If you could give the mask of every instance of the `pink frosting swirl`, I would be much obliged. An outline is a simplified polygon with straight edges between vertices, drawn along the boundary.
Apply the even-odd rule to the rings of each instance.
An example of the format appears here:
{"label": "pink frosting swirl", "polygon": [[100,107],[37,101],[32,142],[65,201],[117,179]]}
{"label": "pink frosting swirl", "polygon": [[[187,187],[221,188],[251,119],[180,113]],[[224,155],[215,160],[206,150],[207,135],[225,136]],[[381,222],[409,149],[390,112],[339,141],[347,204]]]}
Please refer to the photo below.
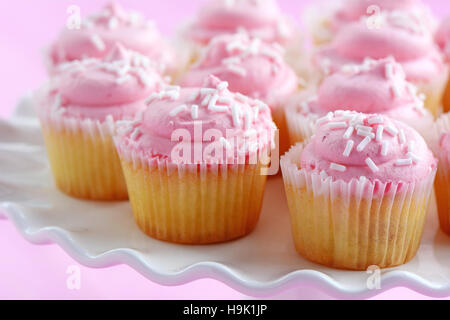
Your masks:
{"label": "pink frosting swirl", "polygon": [[449,60],[450,62],[450,17],[443,20],[436,33],[435,38],[436,42],[443,53],[448,63]]}
{"label": "pink frosting swirl", "polygon": [[333,15],[330,22],[332,32],[337,33],[341,28],[350,23],[358,21],[363,17],[370,14],[376,14],[378,13],[370,9],[377,10],[374,6],[376,6],[382,11],[392,12],[393,11],[401,11],[409,13],[419,18],[429,30],[434,30],[436,22],[429,7],[420,0],[347,0],[342,2]]}
{"label": "pink frosting swirl", "polygon": [[421,136],[413,129],[402,123],[384,116],[372,114],[364,114],[347,111],[331,113],[319,121],[316,133],[301,154],[301,169],[319,172],[323,171],[335,180],[342,180],[348,182],[354,179],[358,179],[363,176],[372,182],[379,181],[383,183],[392,182],[417,182],[427,177],[437,165],[437,161]]}
{"label": "pink frosting swirl", "polygon": [[[268,106],[260,101],[230,92],[227,88],[227,84],[212,76],[207,81],[208,86],[204,88],[182,88],[175,86],[170,86],[160,93],[152,96],[149,100],[149,106],[143,115],[142,120],[123,129],[119,139],[118,147],[120,152],[131,150],[142,157],[152,158],[156,157],[177,161],[173,157],[174,152],[182,144],[192,153],[186,163],[199,163],[212,161],[205,153],[210,146],[212,142],[219,143],[219,148],[224,151],[220,161],[231,161],[247,155],[272,145],[272,140],[275,129]],[[182,135],[186,138],[180,142],[178,134]]]}
{"label": "pink frosting swirl", "polygon": [[152,93],[161,89],[163,81],[159,73],[152,68],[148,58],[138,53],[127,50],[117,44],[106,56],[103,60],[93,58],[64,63],[61,67],[63,71],[52,80],[51,88],[48,93],[44,105],[50,108],[49,112],[57,112],[62,116],[103,120],[110,114],[115,120],[133,116],[138,111],[145,107],[144,100]]}
{"label": "pink frosting swirl", "polygon": [[283,15],[275,0],[214,0],[208,2],[199,12],[194,23],[189,26],[188,35],[192,40],[202,44],[206,44],[213,38],[219,35],[228,34],[233,34],[241,28],[245,30],[252,36],[256,36],[268,42],[277,42],[281,44],[285,44],[294,36],[295,32],[293,24],[287,17]]}
{"label": "pink frosting swirl", "polygon": [[278,46],[265,43],[258,38],[250,38],[245,34],[241,34],[219,36],[213,39],[209,45],[205,50],[203,56],[195,67],[190,70],[181,81],[182,86],[197,87],[202,85],[205,78],[211,74],[229,83],[229,89],[234,92],[239,92],[250,97],[260,99],[267,103],[272,108],[278,106],[280,101],[284,101],[287,97],[297,91],[298,87],[298,81],[294,71],[283,61],[282,49]]}
{"label": "pink frosting swirl", "polygon": [[325,47],[318,51],[314,60],[317,66],[321,67],[326,72],[334,72],[346,64],[362,63],[365,58],[381,59],[392,56],[403,66],[408,80],[413,82],[424,81],[430,81],[446,69],[440,53],[434,43],[432,33],[424,27],[422,21],[410,14],[395,11],[381,14],[379,20],[380,28],[368,27],[367,19],[357,22],[348,24],[336,37],[331,45]]}
{"label": "pink frosting swirl", "polygon": [[342,110],[348,110],[366,113],[376,113],[388,116],[405,122],[414,127],[421,124],[425,120],[429,123],[433,123],[433,117],[424,107],[423,96],[417,94],[417,88],[412,84],[406,81],[404,72],[400,64],[396,63],[392,57],[379,60],[367,59],[363,65],[348,65],[325,78],[319,87],[317,97],[309,101],[300,103],[300,112],[305,114],[310,112],[321,116],[331,111]]}
{"label": "pink frosting swirl", "polygon": [[162,37],[152,21],[148,21],[139,13],[132,11],[126,11],[113,1],[105,7],[99,14],[93,15],[83,20],[80,29],[72,29],[64,28],[57,40],[52,45],[49,52],[50,68],[50,72],[53,73],[59,71],[55,68],[60,64],[68,61],[79,60],[86,58],[103,58],[116,43],[120,43],[127,48],[140,53],[148,57],[154,61],[161,72],[167,69],[172,70],[175,66],[175,52]]}

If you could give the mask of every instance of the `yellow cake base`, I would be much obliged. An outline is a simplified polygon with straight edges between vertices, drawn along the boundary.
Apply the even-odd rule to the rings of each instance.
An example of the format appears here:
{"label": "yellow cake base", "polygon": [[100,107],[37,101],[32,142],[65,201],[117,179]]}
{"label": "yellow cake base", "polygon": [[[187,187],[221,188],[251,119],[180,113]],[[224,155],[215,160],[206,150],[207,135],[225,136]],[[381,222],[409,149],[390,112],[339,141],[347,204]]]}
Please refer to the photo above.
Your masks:
{"label": "yellow cake base", "polygon": [[289,150],[290,144],[289,134],[287,126],[285,113],[284,108],[283,106],[278,106],[280,107],[273,109],[272,114],[273,120],[277,127],[279,131],[279,144],[278,142],[279,153],[280,157],[282,155]]}
{"label": "yellow cake base", "polygon": [[304,257],[314,262],[334,268],[354,270],[364,270],[373,265],[383,268],[398,266],[411,260],[415,255],[419,246],[426,215],[428,199],[412,199],[409,206],[403,198],[393,199],[386,196],[381,200],[368,201],[363,199],[359,202],[355,199],[331,199],[327,196],[321,196],[315,195],[304,187],[300,188],[285,183],[286,192],[291,216],[292,229],[296,250]]}
{"label": "yellow cake base", "polygon": [[[438,214],[441,228],[446,234],[450,235],[450,177],[446,169],[447,168],[440,167],[437,174],[435,182],[435,192],[437,204]],[[441,166],[441,162],[439,165]]]}
{"label": "yellow cake base", "polygon": [[244,165],[236,170],[230,168],[224,173],[219,169],[217,173],[208,170],[203,174],[186,170],[181,177],[178,171],[167,173],[167,169],[158,169],[158,166],[151,167],[138,164],[134,167],[132,163],[122,158],[122,163],[128,187],[132,209],[138,226],[148,235],[159,240],[185,244],[207,244],[227,241],[247,235],[254,229],[257,223],[261,209],[266,179],[261,173],[261,165]]}
{"label": "yellow cake base", "polygon": [[445,113],[450,112],[450,81],[449,81],[446,86],[445,91],[443,95],[442,103],[443,105],[443,112]]}
{"label": "yellow cake base", "polygon": [[442,106],[443,104],[442,98],[444,94],[445,90],[446,80],[448,78],[441,78],[429,84],[417,84],[418,92],[425,94],[426,98],[424,102],[425,108],[429,110],[435,118],[439,117],[443,110]]}
{"label": "yellow cake base", "polygon": [[73,197],[84,199],[108,201],[128,199],[128,195],[125,182],[117,153],[111,136],[107,136],[103,138],[98,134],[90,135],[84,132],[80,129],[75,130],[55,129],[50,126],[42,125],[43,131],[51,168],[57,187],[63,192]]}

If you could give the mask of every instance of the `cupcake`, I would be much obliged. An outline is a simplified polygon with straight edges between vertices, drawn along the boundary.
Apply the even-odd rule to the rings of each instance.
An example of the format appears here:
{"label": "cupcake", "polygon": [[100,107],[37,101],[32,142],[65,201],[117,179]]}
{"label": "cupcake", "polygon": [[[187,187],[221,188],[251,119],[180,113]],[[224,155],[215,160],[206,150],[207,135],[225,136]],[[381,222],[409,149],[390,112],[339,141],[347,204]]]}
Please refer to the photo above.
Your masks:
{"label": "cupcake", "polygon": [[245,236],[255,228],[260,214],[266,179],[265,170],[268,164],[267,158],[273,145],[272,139],[275,130],[268,107],[255,100],[232,93],[227,88],[227,83],[210,76],[204,88],[184,88],[174,87],[150,97],[148,106],[141,121],[120,127],[115,141],[125,175],[135,220],[142,231],[154,238],[175,243],[194,244],[217,243]]}
{"label": "cupcake", "polygon": [[415,85],[406,81],[405,74],[401,65],[395,62],[392,57],[378,60],[366,59],[364,63],[359,65],[348,65],[336,72],[326,77],[315,92],[302,93],[292,99],[291,103],[286,110],[286,116],[291,144],[304,141],[314,134],[316,120],[331,112],[338,110],[349,110],[366,113],[375,113],[405,122],[423,135],[428,132],[434,121],[433,117],[429,111],[424,108],[423,94],[418,94]]}
{"label": "cupcake", "polygon": [[39,115],[50,162],[51,169],[58,188],[68,195],[79,198],[95,200],[118,200],[127,199],[127,190],[120,163],[112,138],[116,125],[119,121],[131,119],[146,107],[145,100],[152,93],[161,90],[162,80],[158,72],[151,68],[148,58],[117,45],[106,56],[103,60],[93,58],[68,62],[62,65],[60,74],[39,90],[36,95],[37,111]]}
{"label": "cupcake", "polygon": [[314,262],[335,268],[355,270],[364,270],[373,265],[383,268],[398,266],[407,262],[413,258],[419,246],[435,177],[437,161],[423,139],[416,131],[405,124],[377,114],[365,114],[346,111],[334,113],[319,122],[316,132],[309,142],[296,144],[281,160],[281,164],[291,218],[293,237],[297,251],[304,257]]}
{"label": "cupcake", "polygon": [[372,16],[373,24],[377,23],[376,18],[382,12],[406,12],[415,16],[432,32],[436,27],[436,21],[429,7],[420,0],[331,0],[316,1],[305,10],[304,19],[313,38],[313,42],[317,45],[322,45],[331,42],[339,31],[348,24],[359,21],[362,17]]}
{"label": "cupcake", "polygon": [[431,145],[436,156],[439,160],[439,164],[435,184],[435,192],[437,203],[438,214],[440,222],[441,228],[446,234],[450,235],[450,114],[446,113],[439,118],[436,122],[432,133],[430,145]]}
{"label": "cupcake", "polygon": [[180,30],[180,45],[183,51],[189,52],[187,60],[188,66],[197,61],[201,54],[201,49],[205,47],[214,38],[220,35],[233,34],[237,32],[247,33],[251,37],[256,37],[268,43],[277,43],[286,48],[286,56],[290,62],[296,63],[297,58],[305,55],[299,51],[303,49],[302,40],[298,32],[295,27],[294,21],[283,14],[275,0],[213,0],[206,3],[199,11],[195,18]]}
{"label": "cupcake", "polygon": [[344,65],[362,63],[366,58],[379,59],[393,56],[404,68],[407,81],[411,82],[417,86],[420,92],[426,95],[425,107],[435,116],[440,113],[441,105],[441,98],[447,79],[447,68],[437,47],[434,43],[433,35],[422,24],[415,16],[397,12],[381,14],[379,18],[380,28],[368,28],[366,18],[359,22],[351,23],[344,27],[331,44],[320,49],[314,57],[314,62],[323,75],[337,71]]}
{"label": "cupcake", "polygon": [[213,39],[205,50],[200,61],[180,80],[181,86],[194,87],[202,86],[204,78],[211,74],[223,80],[228,82],[230,91],[238,93],[261,100],[271,108],[273,119],[280,131],[280,155],[289,148],[289,139],[286,124],[284,109],[288,98],[299,90],[299,82],[295,73],[283,60],[281,50],[278,46],[265,43],[258,38],[251,38],[244,34],[236,34],[219,36]]}
{"label": "cupcake", "polygon": [[[444,56],[446,63],[449,64],[450,60],[450,18],[446,18],[441,24],[435,35],[435,40]],[[443,100],[442,100],[444,112],[450,112],[450,82],[448,82],[443,96]]]}
{"label": "cupcake", "polygon": [[116,43],[120,43],[126,48],[138,52],[147,57],[154,63],[158,71],[171,73],[175,71],[175,52],[161,36],[153,21],[147,20],[139,13],[134,11],[127,11],[122,8],[115,2],[111,2],[101,11],[82,20],[81,24],[78,29],[74,29],[64,28],[57,39],[49,48],[46,59],[48,70],[50,74],[58,73],[58,66],[67,62],[89,58],[103,59],[106,55]]}

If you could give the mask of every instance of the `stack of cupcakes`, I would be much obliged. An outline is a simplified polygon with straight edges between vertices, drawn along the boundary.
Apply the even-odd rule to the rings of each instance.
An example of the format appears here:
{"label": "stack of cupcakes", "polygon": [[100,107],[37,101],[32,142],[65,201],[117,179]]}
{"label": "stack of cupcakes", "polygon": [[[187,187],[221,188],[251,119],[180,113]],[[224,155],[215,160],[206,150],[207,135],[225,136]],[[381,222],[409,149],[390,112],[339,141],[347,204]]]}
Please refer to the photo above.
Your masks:
{"label": "stack of cupcakes", "polygon": [[[82,199],[112,201],[129,199],[137,226],[150,237],[175,243],[202,244],[222,242],[245,236],[255,228],[260,214],[269,165],[279,160],[275,146],[282,155],[281,163],[296,250],[305,258],[330,267],[363,270],[369,266],[390,267],[409,262],[418,250],[436,172],[438,177],[435,186],[442,229],[450,235],[450,158],[450,117],[444,114],[435,124],[433,116],[441,112],[442,95],[448,76],[448,68],[443,58],[450,36],[445,23],[434,37],[436,23],[426,6],[418,0],[378,1],[355,0],[335,3],[329,13],[322,13],[312,37],[324,47],[315,48],[310,60],[294,23],[282,13],[275,0],[210,0],[180,33],[177,49],[172,48],[156,27],[139,13],[128,11],[113,3],[83,21],[80,29],[64,30],[50,48],[46,57],[50,79],[36,94],[36,104],[56,185],[63,193]],[[380,9],[375,22],[364,14],[374,5]],[[440,162],[440,166],[422,137],[427,139]],[[277,128],[280,132],[280,142],[275,141]]]}

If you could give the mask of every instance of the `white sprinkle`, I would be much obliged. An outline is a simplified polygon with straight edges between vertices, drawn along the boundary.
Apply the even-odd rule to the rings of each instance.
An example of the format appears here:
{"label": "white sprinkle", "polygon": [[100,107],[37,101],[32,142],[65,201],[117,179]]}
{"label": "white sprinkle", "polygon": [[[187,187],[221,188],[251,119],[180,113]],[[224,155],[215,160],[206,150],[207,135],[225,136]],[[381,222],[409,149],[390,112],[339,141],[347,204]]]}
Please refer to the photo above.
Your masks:
{"label": "white sprinkle", "polygon": [[259,107],[253,107],[254,119],[257,119],[259,115],[259,109],[260,111]]}
{"label": "white sprinkle", "polygon": [[231,98],[225,97],[219,97],[218,102],[221,103],[228,105],[231,105],[233,101],[232,100]]}
{"label": "white sprinkle", "polygon": [[231,146],[230,142],[225,139],[224,137],[220,137],[219,141],[223,144],[222,145],[226,147],[227,149],[231,148]]}
{"label": "white sprinkle", "polygon": [[212,94],[215,93],[216,90],[211,88],[201,88],[200,91],[202,95]]}
{"label": "white sprinkle", "polygon": [[405,134],[403,129],[401,129],[399,133],[399,138],[400,144],[404,144],[406,141],[406,139]]}
{"label": "white sprinkle", "polygon": [[331,130],[335,130],[340,129],[347,128],[347,126],[348,126],[346,122],[331,122],[327,124],[326,127]]}
{"label": "white sprinkle", "polygon": [[415,146],[415,142],[416,141],[412,140],[408,143],[408,151],[410,152],[414,152]]}
{"label": "white sprinkle", "polygon": [[120,84],[119,85],[124,83],[131,79],[131,76],[130,75],[127,75],[120,77],[115,80],[116,84]]}
{"label": "white sprinkle", "polygon": [[211,110],[216,104],[218,100],[219,96],[218,94],[214,94],[210,100],[209,99],[208,108],[209,109]]}
{"label": "white sprinkle", "polygon": [[229,57],[222,60],[222,64],[228,65],[231,64],[240,64],[242,61],[240,57],[236,56],[231,56],[233,57]]}
{"label": "white sprinkle", "polygon": [[231,107],[233,122],[233,123],[235,127],[239,127],[240,125],[240,120],[238,110],[236,104],[232,104]]}
{"label": "white sprinkle", "polygon": [[400,159],[395,162],[395,165],[398,166],[408,166],[413,164],[413,162],[412,158],[407,158],[405,159]]}
{"label": "white sprinkle", "polygon": [[212,96],[209,94],[208,95],[207,94],[203,100],[202,99],[201,105],[204,106],[208,105],[210,100]]}
{"label": "white sprinkle", "polygon": [[398,133],[398,132],[397,128],[394,127],[390,125],[389,125],[385,127],[385,131],[392,136],[396,136]]}
{"label": "white sprinkle", "polygon": [[376,136],[376,140],[377,142],[381,142],[383,137],[384,126],[383,125],[379,125],[377,129]]}
{"label": "white sprinkle", "polygon": [[130,136],[131,139],[134,140],[135,140],[140,136],[141,132],[139,128],[135,128],[131,135]]}
{"label": "white sprinkle", "polygon": [[187,105],[183,104],[184,105],[181,105],[173,109],[173,110],[168,114],[173,117],[179,114],[179,113],[187,110]]}
{"label": "white sprinkle", "polygon": [[161,94],[157,93],[153,93],[145,100],[145,104],[149,105],[151,103],[155,100],[157,99],[161,99]]}
{"label": "white sprinkle", "polygon": [[320,125],[321,124],[328,121],[331,121],[333,117],[333,113],[331,112],[330,111],[327,115],[321,118],[320,118],[316,121],[316,125]]}
{"label": "white sprinkle", "polygon": [[375,173],[379,171],[379,169],[375,164],[371,158],[366,158],[365,163],[366,161],[367,166]]}
{"label": "white sprinkle", "polygon": [[383,156],[387,156],[389,147],[389,145],[388,141],[384,141],[382,142],[381,151],[381,155]]}
{"label": "white sprinkle", "polygon": [[394,77],[394,68],[393,70],[394,65],[392,63],[388,63],[387,65],[386,63],[385,70],[385,76],[387,80],[393,79]]}
{"label": "white sprinkle", "polygon": [[421,159],[421,158],[412,152],[408,152],[407,155],[410,158],[416,163],[418,163]]}
{"label": "white sprinkle", "polygon": [[196,90],[190,97],[188,101],[191,102],[192,102],[196,101],[199,95],[200,95],[200,91]]}
{"label": "white sprinkle", "polygon": [[151,84],[150,78],[149,77],[142,69],[138,69],[138,72],[137,72],[139,79],[141,83],[144,87],[149,87]]}
{"label": "white sprinkle", "polygon": [[354,145],[354,141],[353,140],[349,140],[347,143],[346,147],[343,153],[343,156],[348,157],[350,155]]}
{"label": "white sprinkle", "polygon": [[194,118],[194,120],[198,118],[198,105],[195,105],[195,104],[191,106],[191,114],[193,120]]}
{"label": "white sprinkle", "polygon": [[360,152],[362,152],[371,141],[371,139],[368,135],[367,137],[365,137],[357,147],[357,151]]}
{"label": "white sprinkle", "polygon": [[236,93],[236,97],[243,102],[247,102],[249,98],[246,96],[240,93]]}
{"label": "white sprinkle", "polygon": [[384,122],[384,120],[382,116],[375,116],[377,117],[373,117],[368,120],[368,123],[371,125],[379,124],[383,124]]}
{"label": "white sprinkle", "polygon": [[181,89],[180,86],[174,85],[167,85],[169,86],[165,86],[164,89],[166,91],[174,91],[172,90],[179,91]]}
{"label": "white sprinkle", "polygon": [[226,112],[228,111],[228,107],[227,106],[217,105],[213,105],[210,107],[208,107],[208,110],[215,112]]}
{"label": "white sprinkle", "polygon": [[365,131],[369,133],[373,131],[373,128],[368,126],[361,125],[357,125],[356,128],[358,130]]}
{"label": "white sprinkle", "polygon": [[346,167],[345,166],[334,163],[330,163],[330,169],[333,170],[337,171],[344,172],[346,171]]}
{"label": "white sprinkle", "polygon": [[231,65],[227,65],[227,70],[228,70],[234,74],[239,75],[237,76],[245,77],[247,73],[246,69],[242,67],[229,64]]}
{"label": "white sprinkle", "polygon": [[344,139],[350,139],[350,138],[352,135],[354,131],[354,127],[352,126],[350,126],[346,131],[344,134]]}
{"label": "white sprinkle", "polygon": [[104,42],[103,41],[100,37],[100,36],[96,34],[92,34],[90,38],[91,41],[94,45],[98,51],[104,51],[106,47]]}
{"label": "white sprinkle", "polygon": [[375,134],[372,133],[368,131],[362,129],[358,129],[357,131],[357,135],[363,137],[371,137],[369,138],[373,139],[375,138]]}
{"label": "white sprinkle", "polygon": [[163,93],[164,97],[168,97],[169,98],[173,101],[177,100],[179,98],[180,94],[180,92],[178,91],[168,91]]}
{"label": "white sprinkle", "polygon": [[116,29],[117,28],[119,23],[116,17],[111,17],[108,22],[108,28],[112,30],[112,29]]}
{"label": "white sprinkle", "polygon": [[398,87],[397,83],[394,83],[391,88],[392,90],[392,92],[395,98],[400,98],[402,96],[401,91],[402,90]]}
{"label": "white sprinkle", "polygon": [[229,84],[227,83],[229,82],[224,81],[220,82],[217,86],[217,88],[220,92],[221,91],[225,89],[228,88]]}

